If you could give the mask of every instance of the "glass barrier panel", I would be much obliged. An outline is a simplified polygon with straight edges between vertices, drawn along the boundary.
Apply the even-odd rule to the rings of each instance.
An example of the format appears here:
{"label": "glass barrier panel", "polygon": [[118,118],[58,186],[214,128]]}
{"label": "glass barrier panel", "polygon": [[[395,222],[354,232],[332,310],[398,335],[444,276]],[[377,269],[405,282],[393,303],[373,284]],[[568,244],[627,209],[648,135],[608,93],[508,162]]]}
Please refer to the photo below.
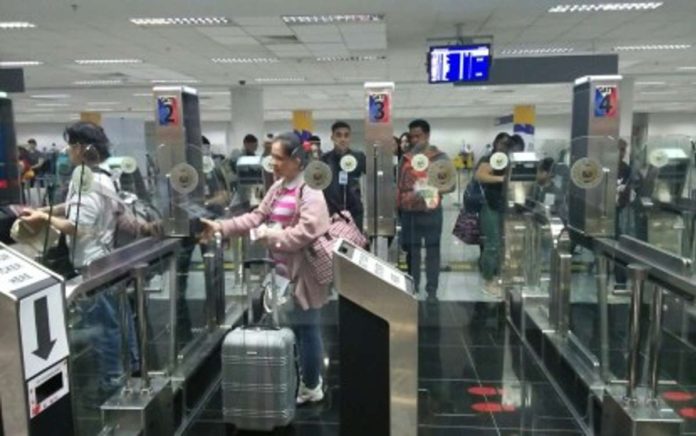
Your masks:
{"label": "glass barrier panel", "polygon": [[120,282],[95,290],[91,294],[79,296],[68,305],[68,337],[71,356],[70,375],[77,434],[81,436],[90,436],[98,433],[101,429],[101,414],[100,405],[125,385],[125,367],[129,366],[133,373],[139,368],[139,354],[134,319],[134,311],[131,299],[126,293],[126,282]]}

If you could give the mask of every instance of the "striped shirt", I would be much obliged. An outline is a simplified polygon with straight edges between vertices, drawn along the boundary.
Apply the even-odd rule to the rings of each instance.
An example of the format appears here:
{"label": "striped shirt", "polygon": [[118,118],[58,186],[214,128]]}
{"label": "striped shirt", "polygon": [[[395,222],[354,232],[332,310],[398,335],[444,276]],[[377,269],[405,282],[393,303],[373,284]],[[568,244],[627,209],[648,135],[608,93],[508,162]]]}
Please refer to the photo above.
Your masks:
{"label": "striped shirt", "polygon": [[[272,205],[269,220],[270,225],[277,223],[283,228],[287,227],[291,224],[297,209],[298,198],[297,194],[299,188],[296,186],[291,188],[285,187],[281,187]],[[270,256],[276,263],[276,273],[284,277],[289,278],[289,271],[287,265],[287,254],[285,253],[271,251]]]}

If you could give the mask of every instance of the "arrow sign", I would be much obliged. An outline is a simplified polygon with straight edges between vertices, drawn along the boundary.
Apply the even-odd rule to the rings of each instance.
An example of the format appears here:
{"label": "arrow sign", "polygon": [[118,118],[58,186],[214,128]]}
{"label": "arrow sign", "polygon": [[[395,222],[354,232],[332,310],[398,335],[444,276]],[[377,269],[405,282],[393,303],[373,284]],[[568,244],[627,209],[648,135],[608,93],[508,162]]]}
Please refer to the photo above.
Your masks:
{"label": "arrow sign", "polygon": [[32,353],[43,360],[47,360],[52,351],[56,341],[51,339],[48,308],[48,301],[46,296],[45,296],[34,301],[35,321],[37,340],[37,349]]}

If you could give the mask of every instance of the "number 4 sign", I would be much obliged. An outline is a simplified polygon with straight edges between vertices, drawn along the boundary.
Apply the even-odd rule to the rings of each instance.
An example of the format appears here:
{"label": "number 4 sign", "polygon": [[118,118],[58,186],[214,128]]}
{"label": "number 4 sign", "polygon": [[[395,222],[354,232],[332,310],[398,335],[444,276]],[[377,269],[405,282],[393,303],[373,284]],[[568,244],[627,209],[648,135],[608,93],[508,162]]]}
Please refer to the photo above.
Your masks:
{"label": "number 4 sign", "polygon": [[607,117],[612,118],[616,116],[618,112],[618,87],[614,85],[609,86],[605,85],[600,85],[595,88],[594,103],[594,113],[596,118],[603,118]]}

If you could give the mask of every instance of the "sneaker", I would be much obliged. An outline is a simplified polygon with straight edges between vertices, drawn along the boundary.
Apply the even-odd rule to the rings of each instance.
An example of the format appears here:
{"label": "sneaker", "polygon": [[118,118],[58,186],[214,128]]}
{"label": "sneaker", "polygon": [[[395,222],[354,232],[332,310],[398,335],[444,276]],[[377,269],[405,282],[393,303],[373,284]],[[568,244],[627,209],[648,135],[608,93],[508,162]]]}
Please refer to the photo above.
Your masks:
{"label": "sneaker", "polygon": [[502,298],[503,291],[501,286],[496,279],[490,281],[486,281],[482,289],[487,294],[493,297],[498,299]]}
{"label": "sneaker", "polygon": [[323,386],[323,381],[320,376],[318,385],[314,388],[310,389],[305,386],[304,382],[301,382],[296,402],[298,406],[307,403],[313,403],[322,401],[324,397]]}

